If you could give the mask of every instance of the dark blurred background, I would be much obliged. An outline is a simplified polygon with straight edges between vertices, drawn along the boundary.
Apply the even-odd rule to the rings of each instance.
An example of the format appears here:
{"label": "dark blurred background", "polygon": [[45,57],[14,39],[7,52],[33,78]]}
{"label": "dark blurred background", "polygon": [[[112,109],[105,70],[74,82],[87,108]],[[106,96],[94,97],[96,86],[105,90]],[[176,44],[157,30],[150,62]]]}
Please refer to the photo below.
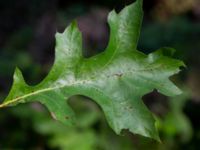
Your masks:
{"label": "dark blurred background", "polygon": [[[144,101],[150,110],[153,111],[157,119],[157,126],[161,137],[162,143],[158,143],[150,139],[131,134],[125,130],[123,136],[117,136],[107,125],[104,115],[96,104],[88,98],[79,96],[71,97],[70,104],[74,109],[79,119],[79,124],[75,127],[67,127],[53,120],[50,116],[46,108],[37,103],[26,104],[22,104],[16,107],[8,108],[0,110],[0,149],[5,150],[19,149],[28,150],[28,149],[39,150],[47,149],[52,150],[149,150],[177,150],[181,149],[188,150],[197,150],[200,146],[200,0],[144,0],[144,19],[138,49],[142,50],[145,54],[164,46],[172,47],[176,49],[175,58],[184,60],[187,66],[181,73],[171,78],[185,93],[174,98],[169,98],[160,94],[155,91],[143,97]],[[113,9],[120,11],[123,7],[135,1],[131,0],[110,0],[92,1],[86,0],[82,1],[75,0],[71,1],[63,0],[0,0],[0,102],[4,99],[10,88],[12,83],[12,77],[15,67],[18,66],[22,71],[27,82],[31,85],[39,83],[48,73],[52,65],[54,58],[55,38],[54,36],[56,32],[62,32],[72,20],[77,19],[80,30],[83,32],[84,44],[83,56],[89,57],[101,52],[106,46],[108,42],[109,30],[106,20],[109,11]]]}

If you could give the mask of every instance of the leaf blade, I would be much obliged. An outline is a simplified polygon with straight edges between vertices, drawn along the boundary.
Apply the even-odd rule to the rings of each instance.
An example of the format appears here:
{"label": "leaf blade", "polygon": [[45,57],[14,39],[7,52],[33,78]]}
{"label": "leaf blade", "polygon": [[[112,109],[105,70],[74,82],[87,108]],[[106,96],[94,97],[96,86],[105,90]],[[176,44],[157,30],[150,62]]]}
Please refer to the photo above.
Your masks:
{"label": "leaf blade", "polygon": [[139,36],[143,13],[142,10],[142,0],[138,0],[125,8],[118,14],[114,11],[110,13],[108,20],[111,30],[110,41],[105,51],[93,57],[86,59],[82,57],[82,36],[75,21],[62,33],[56,33],[56,52],[54,64],[51,70],[47,76],[42,82],[35,86],[30,86],[26,84],[20,70],[16,69],[14,76],[14,81],[10,92],[3,104],[0,104],[0,108],[9,105],[14,105],[25,102],[38,101],[45,105],[50,111],[56,119],[66,124],[74,124],[75,120],[75,116],[73,111],[65,101],[72,95],[82,95],[90,97],[99,104],[103,111],[111,128],[119,135],[122,129],[127,129],[134,133],[160,140],[155,125],[155,121],[153,116],[150,111],[146,108],[142,101],[142,96],[150,92],[155,89],[164,94],[169,96],[173,96],[182,93],[169,79],[170,76],[179,72],[179,67],[184,66],[183,62],[169,57],[174,51],[169,48],[163,48],[148,55],[146,55],[136,49]]}

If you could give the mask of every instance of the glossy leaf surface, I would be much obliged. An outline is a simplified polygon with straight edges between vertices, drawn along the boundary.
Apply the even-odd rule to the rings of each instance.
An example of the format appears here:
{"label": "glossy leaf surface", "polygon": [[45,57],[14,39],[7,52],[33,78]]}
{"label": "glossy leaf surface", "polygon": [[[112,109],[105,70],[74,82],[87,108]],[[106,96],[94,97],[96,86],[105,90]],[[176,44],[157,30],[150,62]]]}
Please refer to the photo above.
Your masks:
{"label": "glossy leaf surface", "polygon": [[45,105],[53,115],[55,119],[69,125],[77,122],[73,111],[67,103],[67,99],[73,95],[83,95],[91,98],[101,107],[111,128],[118,134],[124,129],[128,129],[130,132],[159,140],[158,134],[155,127],[155,121],[151,113],[141,100],[142,96],[156,89],[161,93],[169,96],[173,96],[182,93],[168,78],[179,71],[179,67],[184,66],[183,62],[169,57],[174,49],[167,48],[163,48],[148,55],[146,55],[137,50],[137,44],[139,37],[143,13],[142,8],[142,0],[137,0],[136,2],[126,7],[118,14],[114,10],[109,14],[108,21],[110,28],[110,38],[108,46],[104,52],[90,58],[84,58],[82,55],[82,36],[75,21],[62,33],[56,33],[56,52],[54,65],[46,78],[42,82],[35,86],[30,86],[26,84],[19,69],[16,69],[14,76],[14,82],[11,90],[8,96],[0,107],[10,106],[25,102],[38,101]]}

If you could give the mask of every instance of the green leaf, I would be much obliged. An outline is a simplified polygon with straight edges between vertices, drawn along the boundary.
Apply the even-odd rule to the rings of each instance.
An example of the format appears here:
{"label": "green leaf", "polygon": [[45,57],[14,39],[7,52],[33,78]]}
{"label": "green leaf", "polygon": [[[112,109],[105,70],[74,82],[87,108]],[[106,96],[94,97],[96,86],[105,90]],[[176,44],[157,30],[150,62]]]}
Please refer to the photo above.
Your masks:
{"label": "green leaf", "polygon": [[142,96],[156,89],[160,92],[168,96],[172,96],[182,93],[169,79],[170,76],[179,72],[179,67],[184,66],[184,62],[171,58],[167,56],[173,52],[173,49],[163,48],[153,53],[146,55],[136,49],[139,36],[143,13],[142,8],[142,0],[137,0],[136,2],[126,7],[118,15],[114,10],[109,14],[108,21],[110,28],[110,38],[108,46],[104,52],[90,58],[84,58],[82,55],[82,37],[75,21],[62,33],[56,33],[56,51],[54,64],[49,74],[42,82],[35,86],[30,86],[26,84],[19,69],[16,69],[14,76],[14,83],[8,96],[0,107],[11,106],[21,103],[35,101],[39,101],[47,107],[55,119],[69,125],[76,122],[74,113],[66,101],[71,95],[83,95],[89,97],[99,104],[103,111],[111,128],[118,134],[124,129],[128,129],[130,132],[159,140],[158,134],[155,125],[154,117],[141,100]]}

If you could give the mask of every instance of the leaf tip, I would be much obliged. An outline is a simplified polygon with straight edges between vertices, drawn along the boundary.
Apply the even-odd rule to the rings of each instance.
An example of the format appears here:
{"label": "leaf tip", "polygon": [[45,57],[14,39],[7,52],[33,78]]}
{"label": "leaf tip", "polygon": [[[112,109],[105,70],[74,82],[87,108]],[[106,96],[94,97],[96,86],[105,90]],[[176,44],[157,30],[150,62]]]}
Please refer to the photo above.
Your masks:
{"label": "leaf tip", "polygon": [[57,38],[55,39],[60,38],[64,38],[61,36],[65,35],[68,35],[68,33],[74,31],[74,29],[77,29],[79,32],[78,27],[78,22],[75,20],[73,20],[66,29],[62,32],[56,32],[55,37]]}
{"label": "leaf tip", "polygon": [[17,83],[25,83],[22,73],[18,67],[17,68],[16,66],[15,71],[13,76],[14,84]]}

